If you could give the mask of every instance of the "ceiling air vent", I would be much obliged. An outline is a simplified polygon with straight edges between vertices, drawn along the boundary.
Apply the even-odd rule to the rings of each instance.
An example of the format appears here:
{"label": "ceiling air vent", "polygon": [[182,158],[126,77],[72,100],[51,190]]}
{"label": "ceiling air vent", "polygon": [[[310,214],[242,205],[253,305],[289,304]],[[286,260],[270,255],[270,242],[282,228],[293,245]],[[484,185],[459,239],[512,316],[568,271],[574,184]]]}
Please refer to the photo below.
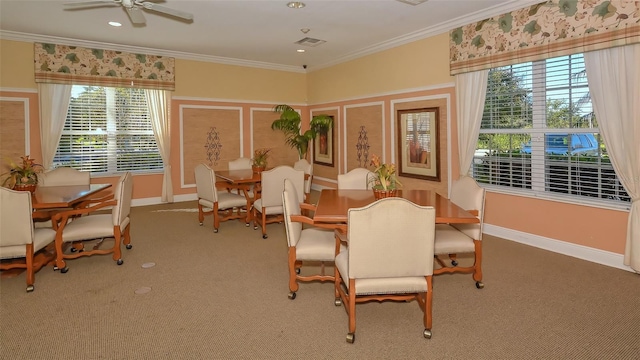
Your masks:
{"label": "ceiling air vent", "polygon": [[301,45],[313,47],[320,45],[326,42],[325,40],[321,40],[308,37],[306,37],[294,43]]}
{"label": "ceiling air vent", "polygon": [[429,0],[395,0],[397,1],[405,3],[413,6],[421,4]]}

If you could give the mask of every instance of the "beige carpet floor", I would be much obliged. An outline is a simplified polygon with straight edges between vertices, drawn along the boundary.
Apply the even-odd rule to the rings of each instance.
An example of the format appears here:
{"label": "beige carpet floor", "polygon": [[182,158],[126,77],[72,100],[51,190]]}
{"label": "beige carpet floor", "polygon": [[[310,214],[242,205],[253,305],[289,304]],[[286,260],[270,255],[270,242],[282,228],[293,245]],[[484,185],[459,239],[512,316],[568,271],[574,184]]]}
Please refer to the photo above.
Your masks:
{"label": "beige carpet floor", "polygon": [[175,204],[140,207],[132,209],[132,250],[123,249],[124,264],[118,267],[110,256],[95,256],[68,261],[69,271],[65,275],[46,267],[36,274],[35,292],[26,294],[24,274],[0,280],[0,359],[636,359],[640,359],[640,275],[553,253],[491,236],[484,238],[484,290],[476,289],[470,275],[442,275],[434,279],[433,339],[422,338],[421,311],[416,303],[377,302],[357,305],[356,343],[346,344],[347,316],[343,308],[334,306],[333,284],[303,283],[294,301],[288,299],[286,235],[282,224],[268,225],[269,239],[262,239],[260,232],[237,221],[223,223],[218,234],[213,233],[210,216],[203,227],[198,226],[195,201]]}

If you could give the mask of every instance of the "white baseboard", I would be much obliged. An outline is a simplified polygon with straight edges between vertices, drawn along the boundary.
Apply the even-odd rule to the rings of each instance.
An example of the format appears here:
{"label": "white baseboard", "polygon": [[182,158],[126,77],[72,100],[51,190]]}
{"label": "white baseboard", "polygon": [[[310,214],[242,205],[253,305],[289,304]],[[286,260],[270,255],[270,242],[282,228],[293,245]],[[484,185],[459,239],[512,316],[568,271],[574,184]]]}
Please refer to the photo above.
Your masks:
{"label": "white baseboard", "polygon": [[623,264],[624,255],[588,247],[582,245],[574,244],[537,235],[501,227],[485,223],[482,231],[487,234],[531,246],[596,263],[628,271],[634,272],[632,268]]}

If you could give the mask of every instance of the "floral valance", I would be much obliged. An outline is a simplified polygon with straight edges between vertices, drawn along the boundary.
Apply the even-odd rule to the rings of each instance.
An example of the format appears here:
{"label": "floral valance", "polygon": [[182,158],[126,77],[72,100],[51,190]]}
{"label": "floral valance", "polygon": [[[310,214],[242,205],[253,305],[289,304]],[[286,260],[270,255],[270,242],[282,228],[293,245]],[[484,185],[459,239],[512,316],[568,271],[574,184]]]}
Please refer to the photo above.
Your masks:
{"label": "floral valance", "polygon": [[35,58],[35,82],[86,85],[95,85],[117,87],[132,87],[165,90],[175,90],[175,59],[170,57],[128,53],[119,51],[96,49],[91,49],[73,46],[39,43],[34,43]]}
{"label": "floral valance", "polygon": [[452,30],[450,34],[450,69],[451,75],[501,66],[596,50],[640,42],[640,1],[626,0],[550,0],[525,8],[490,18]]}

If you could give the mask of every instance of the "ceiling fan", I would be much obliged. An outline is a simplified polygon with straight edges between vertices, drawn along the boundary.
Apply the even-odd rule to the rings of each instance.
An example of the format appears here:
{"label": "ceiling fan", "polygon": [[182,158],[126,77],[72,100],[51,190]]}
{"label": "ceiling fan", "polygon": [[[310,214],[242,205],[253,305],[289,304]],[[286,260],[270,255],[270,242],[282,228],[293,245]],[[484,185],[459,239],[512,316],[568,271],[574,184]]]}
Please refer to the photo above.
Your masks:
{"label": "ceiling fan", "polygon": [[63,4],[66,10],[71,10],[94,7],[107,7],[121,6],[125,9],[131,21],[135,25],[142,25],[146,23],[146,20],[142,10],[150,10],[187,20],[193,20],[193,14],[174,9],[154,3],[154,2],[142,0],[95,0],[93,1],[83,1]]}

